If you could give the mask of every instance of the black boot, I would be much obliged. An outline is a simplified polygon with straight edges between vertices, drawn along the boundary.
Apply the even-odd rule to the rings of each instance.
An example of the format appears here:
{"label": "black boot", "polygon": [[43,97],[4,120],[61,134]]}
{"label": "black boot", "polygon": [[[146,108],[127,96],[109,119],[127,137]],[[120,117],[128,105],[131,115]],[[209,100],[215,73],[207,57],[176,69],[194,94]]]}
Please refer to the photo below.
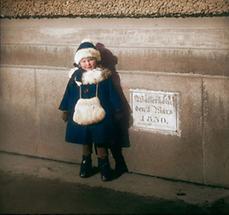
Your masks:
{"label": "black boot", "polygon": [[83,155],[81,164],[80,169],[80,177],[82,178],[86,178],[92,175],[93,173],[92,162],[90,154],[89,156],[87,156]]}
{"label": "black boot", "polygon": [[104,181],[108,181],[112,179],[112,173],[108,157],[104,157],[106,158],[101,159],[103,158],[98,158],[98,165],[100,170],[101,176],[101,180]]}

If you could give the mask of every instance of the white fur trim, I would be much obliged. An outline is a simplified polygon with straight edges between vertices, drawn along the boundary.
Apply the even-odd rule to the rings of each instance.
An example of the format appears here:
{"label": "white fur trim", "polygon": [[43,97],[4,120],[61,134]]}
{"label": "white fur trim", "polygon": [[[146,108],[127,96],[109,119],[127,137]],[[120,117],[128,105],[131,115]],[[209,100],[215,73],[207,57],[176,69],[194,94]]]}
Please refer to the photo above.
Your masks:
{"label": "white fur trim", "polygon": [[81,49],[77,51],[75,55],[74,60],[76,64],[80,64],[79,63],[82,58],[91,57],[95,57],[97,61],[101,61],[101,56],[99,51],[93,48],[83,48],[85,49]]}
{"label": "white fur trim", "polygon": [[75,67],[71,69],[70,69],[68,73],[69,80],[71,78],[73,74],[73,73],[79,68]]}
{"label": "white fur trim", "polygon": [[75,83],[80,87],[82,84],[83,83],[75,80]]}
{"label": "white fur trim", "polygon": [[95,68],[97,69],[90,70],[83,73],[82,79],[82,83],[85,84],[95,84],[101,82],[103,80],[104,80],[103,70],[100,68]]}

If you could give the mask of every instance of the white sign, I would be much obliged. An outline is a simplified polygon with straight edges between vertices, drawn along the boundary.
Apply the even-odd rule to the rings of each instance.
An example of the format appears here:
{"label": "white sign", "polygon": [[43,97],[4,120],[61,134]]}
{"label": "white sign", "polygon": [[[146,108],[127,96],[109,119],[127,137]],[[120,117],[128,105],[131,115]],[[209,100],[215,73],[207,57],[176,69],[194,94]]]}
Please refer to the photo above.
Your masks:
{"label": "white sign", "polygon": [[141,89],[131,89],[131,101],[133,116],[133,127],[137,128],[149,130],[157,130],[173,132],[178,132],[178,121],[179,123],[178,114],[178,104],[179,94],[175,92],[171,92],[153,91]]}

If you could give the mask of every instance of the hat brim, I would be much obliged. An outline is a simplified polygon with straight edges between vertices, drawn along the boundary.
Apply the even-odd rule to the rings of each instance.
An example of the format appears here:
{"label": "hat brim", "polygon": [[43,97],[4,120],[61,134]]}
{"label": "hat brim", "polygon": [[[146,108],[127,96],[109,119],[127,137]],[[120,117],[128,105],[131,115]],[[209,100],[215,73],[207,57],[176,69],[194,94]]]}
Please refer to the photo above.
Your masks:
{"label": "hat brim", "polygon": [[81,49],[77,51],[75,55],[74,60],[77,65],[79,65],[80,60],[84,58],[91,57],[97,58],[96,59],[97,61],[101,61],[101,56],[99,51],[93,48],[84,48],[86,49]]}

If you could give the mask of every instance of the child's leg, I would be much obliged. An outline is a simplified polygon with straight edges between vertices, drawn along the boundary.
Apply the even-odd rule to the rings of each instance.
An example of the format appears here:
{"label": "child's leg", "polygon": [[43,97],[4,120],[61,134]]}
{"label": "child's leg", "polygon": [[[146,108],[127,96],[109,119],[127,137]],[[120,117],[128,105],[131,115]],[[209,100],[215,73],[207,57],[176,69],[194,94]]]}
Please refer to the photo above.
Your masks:
{"label": "child's leg", "polygon": [[102,159],[103,159],[108,156],[108,153],[107,148],[100,146],[98,146],[96,147],[97,151],[97,156]]}
{"label": "child's leg", "polygon": [[82,147],[82,154],[86,156],[90,156],[92,153],[92,144],[84,144]]}
{"label": "child's leg", "polygon": [[108,155],[108,151],[106,147],[103,146],[105,145],[100,144],[95,148],[97,148],[98,164],[100,170],[101,176],[102,181],[106,181],[111,180],[111,171]]}
{"label": "child's leg", "polygon": [[80,177],[85,178],[91,176],[93,172],[92,165],[91,155],[92,153],[92,144],[86,144],[82,146],[82,155],[83,153],[80,169]]}

